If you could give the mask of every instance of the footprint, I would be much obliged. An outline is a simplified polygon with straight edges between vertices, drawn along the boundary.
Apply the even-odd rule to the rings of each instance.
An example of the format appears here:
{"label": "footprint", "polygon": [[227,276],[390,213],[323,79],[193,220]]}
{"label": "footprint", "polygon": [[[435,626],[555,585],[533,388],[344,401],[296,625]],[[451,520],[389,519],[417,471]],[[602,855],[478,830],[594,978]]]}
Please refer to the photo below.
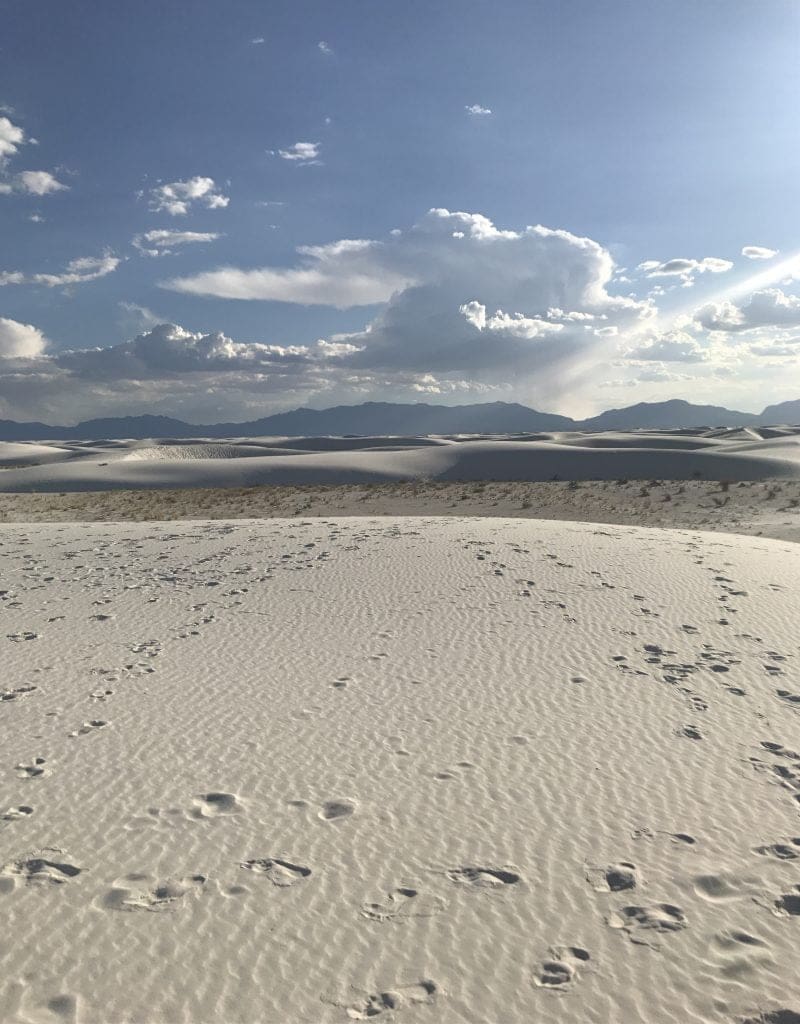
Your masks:
{"label": "footprint", "polygon": [[178,909],[180,902],[189,895],[198,896],[207,878],[202,875],[193,875],[177,880],[168,880],[160,881],[143,874],[130,874],[116,881],[109,892],[102,897],[100,905],[106,909],[124,911],[144,910],[158,912]]}
{"label": "footprint", "polygon": [[800,884],[794,887],[794,892],[782,895],[774,901],[773,908],[773,912],[778,916],[786,917],[789,916],[795,917],[800,915]]}
{"label": "footprint", "polygon": [[106,720],[90,720],[83,723],[83,724],[80,728],[69,733],[68,736],[72,738],[90,733],[97,729],[105,727],[108,723]]}
{"label": "footprint", "polygon": [[490,868],[462,867],[445,872],[447,876],[453,882],[473,889],[502,891],[506,886],[517,884],[521,881],[521,876],[517,873],[500,869]]}
{"label": "footprint", "polygon": [[30,765],[19,764],[15,767],[18,778],[28,779],[37,778],[49,774],[49,769],[45,767],[46,762],[44,758],[40,757],[36,757]]}
{"label": "footprint", "polygon": [[8,808],[0,817],[0,821],[11,821],[30,816],[33,812],[33,807],[25,805],[18,805],[20,806]]}
{"label": "footprint", "polygon": [[198,820],[212,818],[239,813],[244,809],[234,794],[219,792],[211,792],[193,797],[194,808],[189,812],[189,816]]}
{"label": "footprint", "polygon": [[345,818],[350,816],[354,813],[356,806],[354,802],[343,800],[325,801],[318,814],[318,817],[326,821],[333,821]]}
{"label": "footprint", "polygon": [[34,855],[8,863],[0,869],[0,875],[4,884],[0,886],[0,891],[10,891],[15,885],[16,880],[20,880],[23,884],[44,885],[60,885],[82,873],[82,869],[60,859],[63,852],[56,848],[45,848]]}
{"label": "footprint", "polygon": [[620,862],[604,867],[591,869],[587,877],[597,892],[614,892],[632,889],[636,888],[638,879],[636,866],[629,862]]}
{"label": "footprint", "polygon": [[430,1005],[434,1003],[439,987],[431,980],[423,980],[417,983],[382,992],[367,995],[346,1007],[347,1016],[353,1020],[367,1020],[385,1013],[390,1013],[417,1005]]}
{"label": "footprint", "polygon": [[430,917],[442,911],[446,905],[443,899],[435,895],[426,895],[413,888],[400,887],[388,893],[381,901],[372,903],[365,903],[360,910],[361,915],[371,920],[384,921],[414,917]]}
{"label": "footprint", "polygon": [[679,907],[668,904],[653,904],[646,906],[626,906],[609,916],[608,923],[611,928],[625,930],[632,942],[648,945],[646,935],[650,933],[664,934],[684,929],[688,923],[683,912]]}
{"label": "footprint", "polygon": [[754,848],[754,852],[761,855],[774,857],[781,860],[792,860],[800,858],[800,837],[795,837],[788,840],[787,843],[778,843]]}
{"label": "footprint", "polygon": [[289,887],[311,875],[311,869],[278,859],[265,858],[246,861],[241,863],[240,867],[266,876],[272,884],[278,887]]}
{"label": "footprint", "polygon": [[590,955],[586,950],[579,947],[552,947],[548,952],[548,958],[543,961],[533,980],[538,987],[563,990],[571,986],[573,982],[577,980],[580,966],[590,961]]}

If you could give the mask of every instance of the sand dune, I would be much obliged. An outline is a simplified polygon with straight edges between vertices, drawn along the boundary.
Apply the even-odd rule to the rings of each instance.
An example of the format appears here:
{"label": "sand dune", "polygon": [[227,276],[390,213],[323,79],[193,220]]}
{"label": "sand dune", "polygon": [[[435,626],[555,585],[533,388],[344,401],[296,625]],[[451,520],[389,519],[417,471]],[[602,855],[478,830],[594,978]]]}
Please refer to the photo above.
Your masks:
{"label": "sand dune", "polygon": [[800,548],[785,542],[698,532],[541,521],[425,518],[3,526],[2,805],[0,809],[0,895],[5,919],[0,1019],[11,1022],[264,1022],[286,1024],[370,1019],[461,1024],[793,1021],[800,1008],[796,955],[800,914],[800,736],[797,622]]}
{"label": "sand dune", "polygon": [[395,480],[496,480],[531,481],[635,478],[749,480],[771,477],[800,477],[800,435],[789,428],[774,430],[732,430],[585,434],[576,432],[531,435],[527,438],[304,438],[232,439],[226,442],[164,439],[147,441],[40,444],[0,444],[0,492],[61,491],[155,487],[240,487],[267,483],[281,485],[361,483]]}

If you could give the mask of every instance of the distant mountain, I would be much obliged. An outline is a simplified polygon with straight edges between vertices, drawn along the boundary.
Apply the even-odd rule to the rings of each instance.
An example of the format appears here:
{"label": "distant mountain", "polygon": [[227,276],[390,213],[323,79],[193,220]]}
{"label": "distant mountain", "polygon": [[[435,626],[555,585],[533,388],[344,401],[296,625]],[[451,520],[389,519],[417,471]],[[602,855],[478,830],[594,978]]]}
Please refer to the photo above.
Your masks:
{"label": "distant mountain", "polygon": [[763,424],[767,425],[790,424],[796,424],[800,423],[800,400],[793,400],[766,407],[758,420]]}
{"label": "distant mountain", "polygon": [[800,423],[800,400],[769,406],[760,415],[740,412],[716,406],[695,405],[682,399],[655,403],[640,403],[626,408],[610,410],[584,421],[538,411],[516,403],[497,402],[457,406],[373,402],[318,410],[303,408],[246,422],[207,424],[191,424],[171,417],[149,415],[92,419],[70,427],[0,420],[0,441],[41,440],[91,440],[105,438],[130,438],[171,437],[300,436],[465,434],[504,434],[578,430],[689,429],[703,427],[727,427]]}
{"label": "distant mountain", "polygon": [[[615,430],[750,426],[763,421],[763,416],[734,411],[715,406],[695,405],[683,400],[676,399],[657,403],[640,403],[626,408],[610,410],[582,422],[579,429],[596,431]],[[800,410],[800,401],[796,404]]]}

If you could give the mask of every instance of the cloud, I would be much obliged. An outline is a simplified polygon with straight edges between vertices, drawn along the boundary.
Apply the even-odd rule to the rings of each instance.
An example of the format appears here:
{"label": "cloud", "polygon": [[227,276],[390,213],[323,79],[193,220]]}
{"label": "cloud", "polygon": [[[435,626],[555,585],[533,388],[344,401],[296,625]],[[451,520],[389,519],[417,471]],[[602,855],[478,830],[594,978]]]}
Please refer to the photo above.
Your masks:
{"label": "cloud", "polygon": [[752,293],[745,305],[738,306],[729,301],[706,304],[695,311],[694,316],[696,323],[707,330],[716,332],[737,333],[760,328],[788,328],[800,326],[800,298],[785,294],[781,289],[766,289]]}
{"label": "cloud", "polygon": [[49,344],[48,340],[41,331],[32,325],[18,322],[9,318],[0,317],[0,359],[31,358],[42,355]]}
{"label": "cloud", "polygon": [[165,212],[173,216],[185,216],[193,205],[201,205],[212,210],[227,207],[230,199],[219,191],[213,178],[197,176],[183,181],[178,181],[161,185],[150,190],[149,208],[154,212]]}
{"label": "cloud", "polygon": [[726,272],[734,266],[733,262],[728,260],[716,257],[706,257],[699,260],[684,258],[675,258],[662,262],[655,260],[648,260],[639,264],[637,269],[643,272],[647,278],[663,278],[676,277],[685,288],[692,285],[697,275],[708,272],[713,274]]}
{"label": "cloud", "polygon": [[[232,299],[365,309],[361,328],[287,344],[280,336],[237,341],[218,331],[196,332],[154,321],[158,315],[130,304],[122,308],[134,338],[108,347],[6,357],[0,364],[0,403],[5,415],[70,420],[112,412],[159,411],[196,421],[240,419],[311,402],[316,405],[369,399],[410,400],[421,395],[457,396],[493,395],[548,409],[571,411],[595,394],[610,365],[623,366],[626,380],[608,383],[622,390],[642,383],[661,395],[691,379],[694,394],[720,401],[713,382],[734,374],[733,397],[757,379],[765,389],[780,384],[781,360],[795,357],[788,334],[798,335],[800,299],[775,290],[755,293],[742,305],[720,302],[678,317],[667,330],[660,325],[655,301],[614,294],[616,268],[610,252],[595,240],[544,226],[497,226],[483,214],[432,209],[409,227],[372,239],[348,239],[299,248],[293,262],[251,268],[223,267],[161,283],[167,290]],[[111,271],[119,261],[108,255],[114,266],[74,260],[61,275],[32,275],[10,271],[4,283],[59,284]],[[141,240],[142,247],[168,250],[176,237],[195,234],[163,231]],[[742,344],[732,335],[756,326],[763,332]]]}
{"label": "cloud", "polygon": [[626,353],[627,358],[632,360],[693,363],[702,362],[707,359],[707,353],[697,341],[685,332],[676,331],[664,335],[649,344],[636,347]]}
{"label": "cloud", "polygon": [[30,284],[39,284],[48,287],[55,287],[83,283],[103,277],[116,270],[121,260],[107,252],[101,257],[85,257],[71,260],[61,274],[38,273],[30,274],[17,271],[0,272],[0,286]]}
{"label": "cloud", "polygon": [[326,41],[322,40],[323,41],[318,42],[317,47],[322,54],[329,55],[333,55],[333,50]]}
{"label": "cloud", "polygon": [[19,147],[26,142],[24,130],[12,122],[8,117],[2,116],[0,119],[0,168],[4,165],[10,157],[14,156],[18,151]]}
{"label": "cloud", "polygon": [[484,107],[478,104],[474,104],[465,106],[465,110],[472,116],[488,116],[492,114],[492,110],[490,108]]}
{"label": "cloud", "polygon": [[186,245],[213,242],[222,236],[217,233],[185,231],[174,231],[166,229],[157,229],[135,235],[132,241],[132,245],[145,255],[154,257],[173,254],[175,250]]}
{"label": "cloud", "polygon": [[741,254],[747,258],[753,260],[767,260],[772,258],[778,254],[778,250],[759,246],[751,245],[742,247]]}
{"label": "cloud", "polygon": [[308,164],[319,164],[319,143],[311,142],[297,142],[287,149],[279,149],[278,154],[282,159],[303,165]]}
{"label": "cloud", "polygon": [[233,299],[276,301],[307,305],[328,305],[340,308],[375,304],[387,301],[395,291],[413,280],[407,274],[391,271],[373,253],[380,243],[362,240],[343,240],[323,246],[301,247],[297,250],[304,259],[299,268],[262,268],[249,270],[227,267],[186,278],[179,278],[164,282],[162,287],[179,292]]}
{"label": "cloud", "polygon": [[23,171],[13,176],[5,182],[0,183],[0,194],[25,193],[38,196],[42,196],[61,191],[66,191],[69,187],[56,179],[49,171]]}
{"label": "cloud", "polygon": [[265,43],[265,37],[256,37],[250,40],[251,45],[260,45]]}

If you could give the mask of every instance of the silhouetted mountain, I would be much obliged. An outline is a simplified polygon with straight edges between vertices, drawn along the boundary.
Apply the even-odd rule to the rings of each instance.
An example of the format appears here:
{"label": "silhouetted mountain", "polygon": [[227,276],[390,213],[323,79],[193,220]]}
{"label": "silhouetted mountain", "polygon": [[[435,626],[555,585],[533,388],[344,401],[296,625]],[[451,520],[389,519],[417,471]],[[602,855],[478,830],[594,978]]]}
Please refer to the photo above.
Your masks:
{"label": "silhouetted mountain", "polygon": [[471,434],[506,434],[569,430],[588,430],[680,429],[800,423],[800,400],[770,406],[759,415],[729,410],[723,407],[696,405],[680,399],[655,403],[641,403],[621,409],[614,409],[583,421],[535,410],[516,403],[497,402],[457,406],[373,402],[318,410],[303,408],[246,422],[209,424],[191,424],[170,417],[149,415],[92,419],[70,427],[0,420],[0,440],[89,440],[101,438],[197,437],[276,436]]}
{"label": "silhouetted mountain", "polygon": [[610,410],[582,422],[580,429],[601,431],[608,430],[654,429],[744,426],[753,425],[762,421],[762,417],[754,414],[732,411],[722,407],[695,405],[683,400],[676,399],[657,403],[640,403],[626,408]]}
{"label": "silhouetted mountain", "polygon": [[775,405],[767,406],[759,418],[759,421],[765,425],[794,424],[800,423],[800,400],[795,400],[791,401],[786,401]]}

